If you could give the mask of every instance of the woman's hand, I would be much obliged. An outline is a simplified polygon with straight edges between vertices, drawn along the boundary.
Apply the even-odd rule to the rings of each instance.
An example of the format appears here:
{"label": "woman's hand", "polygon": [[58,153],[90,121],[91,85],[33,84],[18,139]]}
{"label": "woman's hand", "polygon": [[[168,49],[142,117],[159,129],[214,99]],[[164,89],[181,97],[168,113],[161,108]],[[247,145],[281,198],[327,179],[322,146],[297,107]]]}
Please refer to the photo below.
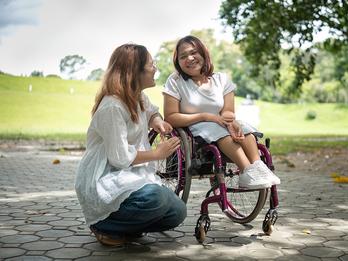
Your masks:
{"label": "woman's hand", "polygon": [[231,123],[235,120],[236,116],[235,118],[235,113],[234,113],[231,111],[225,111],[221,113],[222,118],[226,121],[226,122]]}
{"label": "woman's hand", "polygon": [[156,157],[158,160],[165,159],[168,157],[180,147],[180,139],[177,137],[172,137],[166,140],[162,137],[162,141],[158,144],[156,149],[155,150]]}
{"label": "woman's hand", "polygon": [[238,142],[242,141],[245,137],[243,133],[242,129],[238,122],[234,121],[227,125],[227,127],[231,135],[233,140],[237,142]]}
{"label": "woman's hand", "polygon": [[167,122],[163,120],[160,117],[156,117],[152,120],[151,125],[151,126],[156,132],[161,134],[161,136],[166,135],[164,134],[169,134],[173,129],[171,125]]}
{"label": "woman's hand", "polygon": [[204,121],[207,121],[214,122],[224,127],[229,123],[223,119],[225,118],[221,117],[223,116],[213,114],[211,113],[203,113]]}

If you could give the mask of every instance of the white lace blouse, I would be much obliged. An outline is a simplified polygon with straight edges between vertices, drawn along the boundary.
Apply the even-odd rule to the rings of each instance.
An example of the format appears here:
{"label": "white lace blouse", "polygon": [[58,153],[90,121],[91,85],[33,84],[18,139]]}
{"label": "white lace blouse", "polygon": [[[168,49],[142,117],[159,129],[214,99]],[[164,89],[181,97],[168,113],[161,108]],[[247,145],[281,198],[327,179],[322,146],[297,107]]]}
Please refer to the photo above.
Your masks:
{"label": "white lace blouse", "polygon": [[122,102],[117,98],[113,96],[105,96],[101,102],[97,110],[93,116],[87,134],[87,139],[86,150],[79,164],[75,181],[75,187],[77,195],[79,201],[88,226],[94,224],[103,219],[119,209],[121,203],[133,192],[148,184],[161,184],[160,178],[155,175],[155,162],[151,162],[135,165],[131,165],[135,158],[138,151],[148,150],[151,148],[148,140],[148,123],[152,115],[158,112],[158,107],[152,105],[147,96],[143,92],[142,97],[144,101],[145,111],[141,112],[139,106],[139,121],[136,125],[131,119],[130,114]]}

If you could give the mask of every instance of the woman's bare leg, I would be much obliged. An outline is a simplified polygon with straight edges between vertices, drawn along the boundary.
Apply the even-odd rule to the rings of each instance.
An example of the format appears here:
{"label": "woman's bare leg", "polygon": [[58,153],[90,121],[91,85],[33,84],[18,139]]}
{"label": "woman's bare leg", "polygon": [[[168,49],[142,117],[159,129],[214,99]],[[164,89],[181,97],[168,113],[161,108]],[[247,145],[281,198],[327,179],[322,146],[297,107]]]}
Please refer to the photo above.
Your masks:
{"label": "woman's bare leg", "polygon": [[240,142],[239,143],[241,146],[245,154],[250,162],[251,163],[255,162],[256,160],[260,160],[259,152],[257,146],[256,140],[253,134],[248,134],[244,137],[246,138]]}
{"label": "woman's bare leg", "polygon": [[227,136],[223,138],[217,141],[217,142],[219,149],[230,159],[242,170],[243,170],[248,166],[251,164],[241,145],[237,144],[239,143],[234,142],[231,136]]}

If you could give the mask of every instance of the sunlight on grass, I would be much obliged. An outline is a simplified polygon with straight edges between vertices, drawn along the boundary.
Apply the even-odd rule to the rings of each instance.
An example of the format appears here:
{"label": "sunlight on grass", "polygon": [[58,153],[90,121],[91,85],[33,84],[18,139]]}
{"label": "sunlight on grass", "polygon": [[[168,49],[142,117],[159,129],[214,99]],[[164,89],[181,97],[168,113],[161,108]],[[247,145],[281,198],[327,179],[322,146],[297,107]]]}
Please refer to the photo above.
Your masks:
{"label": "sunlight on grass", "polygon": [[[90,112],[93,105],[96,92],[101,82],[69,81],[53,78],[23,77],[17,77],[5,75],[0,75],[0,139],[31,139],[72,140],[83,141],[90,121]],[[347,141],[348,133],[348,105],[340,104],[278,104],[256,101],[260,109],[260,124],[259,128],[266,136],[272,139],[272,149],[274,153],[282,153],[286,151],[299,149],[304,150],[310,150],[321,146],[348,147]],[[163,112],[162,86],[158,86],[144,90],[153,103],[158,106],[161,113]],[[316,118],[311,120],[305,119],[308,111],[315,112]],[[243,99],[236,97],[236,107],[240,104]],[[33,87],[29,93],[29,85]]]}

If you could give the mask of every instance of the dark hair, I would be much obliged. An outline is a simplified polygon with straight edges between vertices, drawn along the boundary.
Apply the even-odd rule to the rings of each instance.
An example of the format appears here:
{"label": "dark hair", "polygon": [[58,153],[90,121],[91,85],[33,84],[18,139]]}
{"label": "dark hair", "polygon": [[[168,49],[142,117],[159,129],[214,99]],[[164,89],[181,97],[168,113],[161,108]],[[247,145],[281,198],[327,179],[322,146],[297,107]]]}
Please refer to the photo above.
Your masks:
{"label": "dark hair", "polygon": [[143,102],[140,98],[142,89],[140,85],[140,73],[143,72],[148,59],[149,54],[147,50],[144,46],[135,44],[125,44],[116,48],[112,54],[106,71],[104,76],[102,85],[95,99],[95,104],[92,110],[92,114],[94,114],[104,96],[111,95],[115,95],[125,104],[129,111],[133,122],[138,122],[138,116],[137,109],[139,104],[143,112],[144,108]]}
{"label": "dark hair", "polygon": [[179,64],[178,50],[180,46],[184,43],[188,43],[194,46],[199,54],[203,57],[204,61],[204,64],[201,70],[201,74],[202,74],[208,77],[212,75],[213,73],[214,67],[211,61],[210,55],[209,52],[201,40],[194,36],[189,35],[180,39],[177,43],[175,48],[173,57],[173,61],[175,68],[179,74],[183,77],[185,81],[190,78],[191,78],[191,76],[185,73],[181,68]]}

